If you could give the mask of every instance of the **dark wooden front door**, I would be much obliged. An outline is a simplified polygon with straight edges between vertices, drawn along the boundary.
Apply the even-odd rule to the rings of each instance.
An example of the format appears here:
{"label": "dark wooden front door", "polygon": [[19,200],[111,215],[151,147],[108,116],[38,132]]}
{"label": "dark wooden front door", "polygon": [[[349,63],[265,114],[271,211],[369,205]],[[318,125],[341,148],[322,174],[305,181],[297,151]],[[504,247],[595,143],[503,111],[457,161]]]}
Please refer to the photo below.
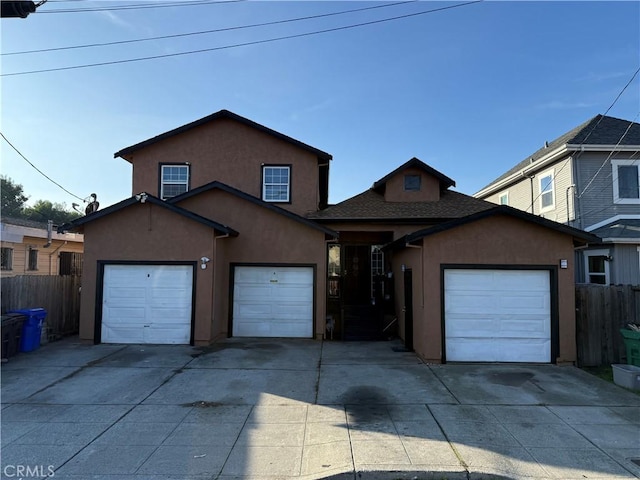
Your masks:
{"label": "dark wooden front door", "polygon": [[343,278],[344,296],[343,304],[354,306],[371,305],[371,247],[367,245],[346,245],[344,248],[344,274]]}

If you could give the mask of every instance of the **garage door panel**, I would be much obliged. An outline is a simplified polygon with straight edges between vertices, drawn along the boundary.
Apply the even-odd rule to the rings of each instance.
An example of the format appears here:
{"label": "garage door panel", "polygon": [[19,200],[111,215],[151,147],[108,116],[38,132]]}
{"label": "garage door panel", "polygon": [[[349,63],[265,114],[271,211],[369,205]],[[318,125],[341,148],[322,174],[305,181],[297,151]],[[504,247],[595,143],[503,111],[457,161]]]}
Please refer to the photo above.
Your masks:
{"label": "garage door panel", "polygon": [[463,270],[452,269],[445,272],[445,343],[447,361],[515,362],[532,362],[549,363],[551,354],[550,285],[549,271],[540,270]]}
{"label": "garage door panel", "polygon": [[106,265],[104,270],[102,323],[101,334],[103,343],[130,343],[189,344],[191,332],[193,267],[182,265]]}
{"label": "garage door panel", "polygon": [[313,335],[313,267],[277,267],[259,266],[251,267],[237,266],[234,272],[233,335],[240,337],[303,337],[308,338]]}

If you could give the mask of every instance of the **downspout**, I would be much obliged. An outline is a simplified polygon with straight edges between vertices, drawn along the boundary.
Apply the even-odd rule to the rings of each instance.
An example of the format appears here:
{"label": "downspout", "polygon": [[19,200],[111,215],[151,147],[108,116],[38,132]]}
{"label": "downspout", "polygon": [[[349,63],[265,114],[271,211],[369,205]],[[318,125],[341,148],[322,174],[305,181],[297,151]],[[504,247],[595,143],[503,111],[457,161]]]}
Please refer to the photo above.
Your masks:
{"label": "downspout", "polygon": [[533,179],[535,178],[535,174],[528,174],[522,171],[522,175],[530,180],[530,187],[531,209],[531,213],[534,214],[534,206],[535,202],[534,197],[534,192]]}
{"label": "downspout", "polygon": [[61,245],[49,254],[49,275],[52,275],[52,256],[57,252],[64,246],[69,242],[65,240]]}
{"label": "downspout", "polygon": [[574,205],[575,203],[575,191],[576,185],[572,184],[567,187],[566,192],[566,200],[567,220],[567,225],[570,225],[571,221],[570,216],[571,211],[570,210],[569,197],[569,193],[571,189],[574,189]]}

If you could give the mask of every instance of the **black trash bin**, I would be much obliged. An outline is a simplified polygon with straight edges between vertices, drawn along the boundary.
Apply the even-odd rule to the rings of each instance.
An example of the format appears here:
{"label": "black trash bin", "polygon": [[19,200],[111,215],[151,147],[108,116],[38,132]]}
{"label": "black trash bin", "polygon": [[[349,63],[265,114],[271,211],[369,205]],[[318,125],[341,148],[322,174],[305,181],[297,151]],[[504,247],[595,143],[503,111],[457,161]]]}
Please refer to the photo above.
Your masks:
{"label": "black trash bin", "polygon": [[38,349],[40,346],[41,335],[43,322],[46,317],[47,313],[44,308],[32,308],[30,309],[25,309],[15,310],[8,313],[18,313],[24,315],[25,319],[22,329],[22,334],[20,342],[20,352],[29,352]]}
{"label": "black trash bin", "polygon": [[25,317],[21,314],[11,313],[10,314],[2,315],[1,324],[1,357],[3,360],[15,356],[18,352],[20,348],[20,343],[22,335],[22,330]]}

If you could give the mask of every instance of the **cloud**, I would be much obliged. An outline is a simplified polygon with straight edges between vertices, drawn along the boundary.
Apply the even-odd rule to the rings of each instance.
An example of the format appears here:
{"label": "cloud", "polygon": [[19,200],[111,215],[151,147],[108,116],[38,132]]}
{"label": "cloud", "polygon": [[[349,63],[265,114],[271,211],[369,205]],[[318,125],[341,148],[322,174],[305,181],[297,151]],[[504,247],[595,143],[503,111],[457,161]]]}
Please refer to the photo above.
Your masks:
{"label": "cloud", "polygon": [[120,17],[114,13],[109,11],[100,11],[95,13],[97,13],[105,18],[116,26],[126,28],[130,30],[134,30],[134,25],[124,20]]}
{"label": "cloud", "polygon": [[581,77],[576,78],[575,81],[580,82],[590,82],[595,83],[602,82],[608,80],[620,78],[629,76],[629,72],[615,72],[599,73],[591,72]]}

